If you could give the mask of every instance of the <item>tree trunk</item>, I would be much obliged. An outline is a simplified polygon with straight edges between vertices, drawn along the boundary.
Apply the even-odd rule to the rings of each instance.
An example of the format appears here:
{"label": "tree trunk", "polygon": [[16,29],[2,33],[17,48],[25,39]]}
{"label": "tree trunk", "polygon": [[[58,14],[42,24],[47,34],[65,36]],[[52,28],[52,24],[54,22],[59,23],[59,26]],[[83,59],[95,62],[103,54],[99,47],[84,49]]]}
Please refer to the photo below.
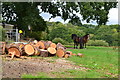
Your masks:
{"label": "tree trunk", "polygon": [[6,42],[0,42],[0,53],[5,54],[5,52]]}
{"label": "tree trunk", "polygon": [[71,54],[75,56],[77,55],[75,54]]}
{"label": "tree trunk", "polygon": [[55,43],[51,43],[50,46],[51,47],[56,48],[56,44]]}
{"label": "tree trunk", "polygon": [[83,54],[79,53],[78,52],[77,56],[82,57],[83,57]]}
{"label": "tree trunk", "polygon": [[25,45],[22,43],[20,43],[19,46],[19,48],[22,48],[20,49],[24,48]]}
{"label": "tree trunk", "polygon": [[51,54],[55,54],[56,53],[56,49],[52,47],[50,47],[46,50]]}
{"label": "tree trunk", "polygon": [[43,57],[48,57],[49,56],[49,52],[46,50],[40,49],[40,56]]}
{"label": "tree trunk", "polygon": [[72,52],[70,51],[66,51],[65,54],[67,54],[71,56],[72,54]]}
{"label": "tree trunk", "polygon": [[70,55],[69,54],[65,54],[64,58],[69,58]]}
{"label": "tree trunk", "polygon": [[45,48],[46,51],[50,46],[50,44],[53,42],[49,41],[45,41],[47,42],[44,42]]}
{"label": "tree trunk", "polygon": [[25,53],[28,55],[34,55],[35,53],[35,47],[34,49],[33,45],[29,44],[26,44],[24,47]]}
{"label": "tree trunk", "polygon": [[60,58],[64,57],[65,53],[63,49],[59,48],[58,47],[56,54],[59,58]]}
{"label": "tree trunk", "polygon": [[19,57],[21,56],[22,52],[17,46],[12,46],[8,48],[8,55],[10,55],[13,59],[14,56]]}
{"label": "tree trunk", "polygon": [[40,49],[45,49],[45,46],[43,42],[41,41],[40,41],[34,45]]}
{"label": "tree trunk", "polygon": [[38,56],[40,55],[40,49],[38,47],[34,47],[35,49],[35,55]]}
{"label": "tree trunk", "polygon": [[57,49],[61,48],[65,51],[66,48],[60,43],[59,42],[56,46]]}

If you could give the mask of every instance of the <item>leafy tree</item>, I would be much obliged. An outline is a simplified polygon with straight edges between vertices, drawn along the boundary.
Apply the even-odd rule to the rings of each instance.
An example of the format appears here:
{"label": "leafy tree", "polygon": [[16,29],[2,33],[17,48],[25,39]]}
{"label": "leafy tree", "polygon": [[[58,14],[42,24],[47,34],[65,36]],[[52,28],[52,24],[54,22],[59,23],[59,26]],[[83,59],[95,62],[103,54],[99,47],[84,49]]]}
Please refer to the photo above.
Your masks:
{"label": "leafy tree", "polygon": [[51,18],[53,18],[57,16],[61,16],[63,20],[67,21],[65,20],[70,19],[70,21],[69,22],[75,25],[81,25],[81,21],[80,17],[75,13],[77,13],[81,14],[83,18],[84,21],[85,19],[88,23],[92,20],[98,21],[96,22],[100,25],[104,25],[103,24],[105,25],[108,20],[108,15],[109,11],[111,8],[115,8],[117,6],[117,2],[59,2],[53,3],[55,2],[51,3],[49,2],[47,3],[45,2],[40,4],[42,11],[47,12],[53,15],[52,16]]}
{"label": "leafy tree", "polygon": [[108,26],[102,25],[103,26],[99,26],[101,27],[97,30],[95,36],[94,34],[94,39],[100,40],[104,40],[108,42],[110,45],[114,44],[114,42],[118,40],[118,36],[117,38],[118,33],[116,29],[112,29]]}
{"label": "leafy tree", "polygon": [[[80,37],[86,34],[82,30],[78,30],[77,28],[74,27],[69,27],[64,25],[64,26],[59,26],[60,24],[57,24],[56,26],[58,25],[59,27],[56,27],[56,28],[52,29],[52,31],[49,33],[49,38],[50,40],[53,40],[54,38],[60,38],[68,42],[72,42],[72,39],[71,39],[71,34],[77,34]],[[77,27],[77,26],[76,26]]]}
{"label": "leafy tree", "polygon": [[14,3],[3,3],[3,9],[2,7],[3,11],[2,9],[3,16],[2,14],[4,21],[5,19],[6,23],[14,24],[14,25],[18,27],[18,29],[22,29],[24,31],[28,32],[28,27],[30,24],[31,28],[31,31],[43,31],[47,28],[46,23],[42,17],[40,16],[39,15],[39,9],[37,8],[37,4],[35,3],[31,4],[33,3],[27,3],[29,2],[22,3],[16,2]]}
{"label": "leafy tree", "polygon": [[[38,26],[38,21],[40,24],[40,22],[42,23],[41,19],[42,19],[39,14],[42,12],[46,12],[52,14],[51,18],[55,18],[57,16],[61,16],[63,20],[71,19],[70,20],[69,22],[75,25],[81,25],[81,20],[83,19],[80,19],[79,15],[75,14],[77,13],[81,14],[83,18],[84,21],[85,19],[88,23],[92,20],[96,20],[99,25],[106,24],[106,23],[108,20],[108,15],[109,11],[111,8],[115,8],[117,6],[117,2],[68,2],[62,1],[64,2],[41,2],[31,3],[27,2],[21,3],[16,2],[12,3],[3,3],[3,17],[6,21],[8,23],[17,24],[17,26],[22,27],[24,27],[23,26],[27,28],[28,23],[32,23],[30,25],[34,26]],[[44,30],[46,27],[42,25],[41,30]],[[39,5],[41,8],[41,12],[38,8]]]}

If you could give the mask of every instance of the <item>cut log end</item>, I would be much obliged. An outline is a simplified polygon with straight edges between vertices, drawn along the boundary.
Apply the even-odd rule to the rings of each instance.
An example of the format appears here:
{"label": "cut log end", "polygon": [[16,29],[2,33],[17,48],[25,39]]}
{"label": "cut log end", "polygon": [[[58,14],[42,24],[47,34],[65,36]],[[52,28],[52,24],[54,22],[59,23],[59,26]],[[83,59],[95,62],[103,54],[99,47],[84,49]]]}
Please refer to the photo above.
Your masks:
{"label": "cut log end", "polygon": [[70,55],[69,54],[65,54],[64,58],[69,58]]}
{"label": "cut log end", "polygon": [[50,46],[51,47],[56,48],[56,44],[55,43],[51,43]]}
{"label": "cut log end", "polygon": [[50,54],[55,54],[56,53],[56,49],[52,47],[50,47],[47,49]]}
{"label": "cut log end", "polygon": [[33,55],[35,52],[35,50],[33,46],[29,44],[28,44],[24,46],[25,53],[29,55]]}
{"label": "cut log end", "polygon": [[62,58],[65,54],[64,49],[63,51],[60,47],[59,49],[57,49],[56,55],[60,58]]}
{"label": "cut log end", "polygon": [[79,53],[78,52],[77,56],[82,57],[83,57],[83,54]]}
{"label": "cut log end", "polygon": [[72,52],[70,51],[66,51],[65,54],[67,54],[71,56],[72,54]]}
{"label": "cut log end", "polygon": [[10,56],[15,55],[16,57],[20,57],[21,55],[21,54],[20,50],[16,47],[11,47],[8,49],[8,53]]}

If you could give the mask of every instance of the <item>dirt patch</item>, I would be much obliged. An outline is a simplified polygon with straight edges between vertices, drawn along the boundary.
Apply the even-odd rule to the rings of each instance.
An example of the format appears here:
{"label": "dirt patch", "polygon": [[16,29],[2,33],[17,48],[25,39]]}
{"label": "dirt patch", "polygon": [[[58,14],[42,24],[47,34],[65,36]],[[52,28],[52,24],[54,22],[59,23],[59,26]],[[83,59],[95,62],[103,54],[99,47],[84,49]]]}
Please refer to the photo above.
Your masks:
{"label": "dirt patch", "polygon": [[50,58],[49,59],[41,58],[33,58],[19,59],[15,58],[14,60],[10,60],[9,58],[4,59],[3,57],[3,73],[2,77],[5,78],[19,78],[22,76],[20,75],[27,74],[34,74],[32,75],[39,73],[37,72],[42,72],[49,73],[54,71],[55,72],[63,71],[69,69],[85,70],[87,70],[87,68],[74,65],[75,64],[71,62],[66,60],[63,58],[56,59],[54,60]]}

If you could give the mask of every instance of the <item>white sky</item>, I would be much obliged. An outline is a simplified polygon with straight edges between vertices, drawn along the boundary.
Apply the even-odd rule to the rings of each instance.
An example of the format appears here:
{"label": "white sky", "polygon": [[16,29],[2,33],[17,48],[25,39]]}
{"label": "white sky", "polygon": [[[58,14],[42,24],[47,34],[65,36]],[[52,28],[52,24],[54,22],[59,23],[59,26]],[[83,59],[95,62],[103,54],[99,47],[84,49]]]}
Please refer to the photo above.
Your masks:
{"label": "white sky", "polygon": [[[111,9],[110,10],[108,16],[109,18],[107,24],[108,25],[114,24],[118,24],[118,8],[113,8]],[[49,20],[49,19],[51,16],[51,14],[47,13],[41,13],[40,15],[42,16],[45,21],[55,22],[59,21],[63,23],[66,23],[70,20],[68,20],[64,22],[65,21],[60,18],[62,17],[59,17],[53,18]],[[90,23],[86,23],[86,21],[82,21],[83,24],[91,24],[96,25],[98,24],[94,21]],[[79,13],[78,15],[81,17],[81,15]]]}

